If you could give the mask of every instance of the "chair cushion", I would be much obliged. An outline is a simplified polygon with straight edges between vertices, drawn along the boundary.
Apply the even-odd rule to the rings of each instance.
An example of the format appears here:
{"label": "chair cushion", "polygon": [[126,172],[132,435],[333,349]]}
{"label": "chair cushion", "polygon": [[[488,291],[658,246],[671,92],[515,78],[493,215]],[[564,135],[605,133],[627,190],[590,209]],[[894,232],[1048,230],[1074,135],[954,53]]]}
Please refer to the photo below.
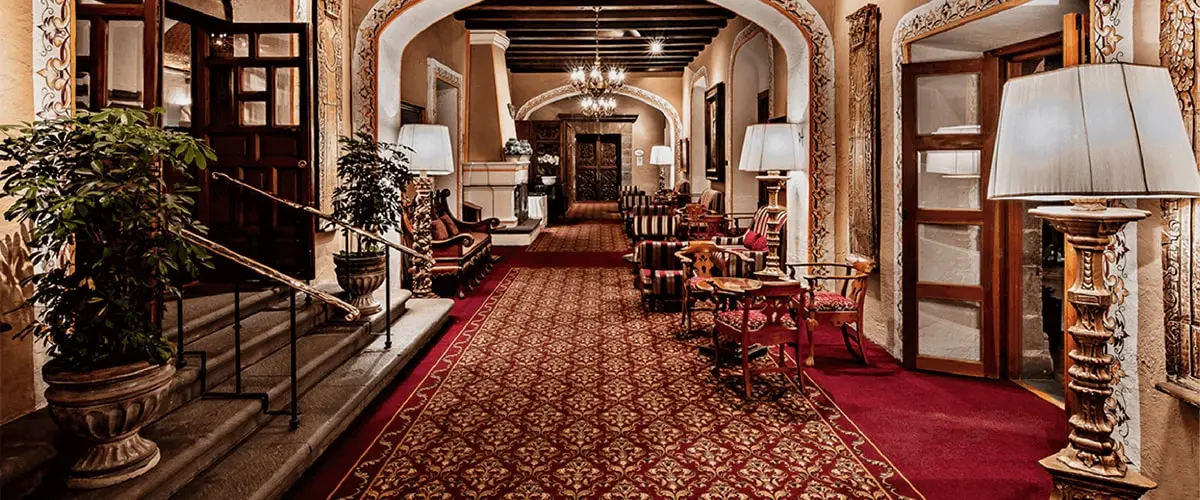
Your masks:
{"label": "chair cushion", "polygon": [[452,237],[456,235],[461,233],[461,230],[454,221],[448,214],[442,214],[439,219],[445,227],[448,234]]}
{"label": "chair cushion", "polygon": [[814,293],[810,304],[808,304],[808,309],[812,311],[825,312],[855,311],[858,305],[852,300],[835,292],[819,291]]}
{"label": "chair cushion", "polygon": [[[716,320],[726,326],[740,331],[742,325],[743,313],[743,309],[735,309],[722,312],[718,314]],[[748,318],[748,331],[756,331],[761,329],[768,324],[768,316],[759,310],[751,309]],[[784,314],[779,320],[778,324],[789,329],[795,329],[797,326],[790,315]]]}
{"label": "chair cushion", "polygon": [[684,275],[682,270],[658,270],[642,269],[642,291],[648,293],[654,296],[665,297],[673,297],[681,294],[684,281]]}
{"label": "chair cushion", "polygon": [[432,236],[434,240],[446,240],[452,236],[443,222],[439,219],[433,219],[432,224]]}

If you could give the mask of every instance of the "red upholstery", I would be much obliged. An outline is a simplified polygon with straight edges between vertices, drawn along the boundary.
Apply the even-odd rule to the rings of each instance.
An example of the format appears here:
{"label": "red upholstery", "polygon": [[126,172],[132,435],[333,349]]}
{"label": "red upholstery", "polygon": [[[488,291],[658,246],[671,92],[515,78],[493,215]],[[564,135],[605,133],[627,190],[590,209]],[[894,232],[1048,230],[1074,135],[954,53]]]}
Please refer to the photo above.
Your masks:
{"label": "red upholstery", "polygon": [[855,311],[857,308],[855,301],[840,294],[835,292],[823,291],[816,291],[812,297],[808,309],[812,311],[826,312],[831,311]]}

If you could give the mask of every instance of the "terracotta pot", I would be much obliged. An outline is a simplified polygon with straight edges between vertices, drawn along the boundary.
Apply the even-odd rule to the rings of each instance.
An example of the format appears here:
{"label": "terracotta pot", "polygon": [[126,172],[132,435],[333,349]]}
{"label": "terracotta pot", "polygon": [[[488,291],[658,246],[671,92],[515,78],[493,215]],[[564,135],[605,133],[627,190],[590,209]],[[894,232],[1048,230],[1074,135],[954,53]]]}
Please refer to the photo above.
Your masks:
{"label": "terracotta pot", "polygon": [[87,445],[83,455],[70,468],[69,487],[83,489],[103,488],[137,477],[152,469],[160,460],[160,451],[155,443],[140,436],[138,431],[153,419],[168,403],[168,393],[175,368],[173,364],[156,365],[142,362],[133,364],[81,373],[57,371],[51,362],[43,370],[43,377],[49,387],[45,393],[51,416],[60,427],[82,439]]}
{"label": "terracotta pot", "polygon": [[338,284],[348,294],[348,302],[359,309],[364,316],[374,314],[380,311],[383,307],[373,298],[373,292],[386,282],[386,257],[384,253],[372,253],[370,254],[352,254],[348,256],[341,254],[334,254],[335,271]]}

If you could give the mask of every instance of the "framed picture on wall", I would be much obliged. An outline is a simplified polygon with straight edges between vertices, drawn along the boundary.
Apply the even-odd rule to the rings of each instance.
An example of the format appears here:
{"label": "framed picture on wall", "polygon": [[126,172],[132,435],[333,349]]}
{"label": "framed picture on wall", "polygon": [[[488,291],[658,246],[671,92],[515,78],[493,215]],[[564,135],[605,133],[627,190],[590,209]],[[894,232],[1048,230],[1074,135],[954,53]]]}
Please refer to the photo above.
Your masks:
{"label": "framed picture on wall", "polygon": [[716,182],[724,182],[726,164],[725,155],[725,83],[717,83],[705,93],[705,149],[706,153],[705,164],[706,179]]}
{"label": "framed picture on wall", "polygon": [[678,150],[680,153],[680,171],[686,179],[690,178],[691,172],[690,141],[687,137],[679,140]]}

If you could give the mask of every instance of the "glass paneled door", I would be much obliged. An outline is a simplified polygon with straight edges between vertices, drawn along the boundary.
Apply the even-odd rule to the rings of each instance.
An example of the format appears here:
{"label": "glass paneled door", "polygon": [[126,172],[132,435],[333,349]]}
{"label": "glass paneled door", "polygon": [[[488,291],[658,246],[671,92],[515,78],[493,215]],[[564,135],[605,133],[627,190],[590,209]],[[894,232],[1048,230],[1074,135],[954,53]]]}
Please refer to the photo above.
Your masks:
{"label": "glass paneled door", "polygon": [[903,66],[902,94],[903,142],[903,332],[904,364],[910,368],[977,376],[999,377],[998,321],[999,303],[994,283],[999,257],[994,204],[985,199],[999,92],[994,78],[998,67],[992,58],[910,64]]}

